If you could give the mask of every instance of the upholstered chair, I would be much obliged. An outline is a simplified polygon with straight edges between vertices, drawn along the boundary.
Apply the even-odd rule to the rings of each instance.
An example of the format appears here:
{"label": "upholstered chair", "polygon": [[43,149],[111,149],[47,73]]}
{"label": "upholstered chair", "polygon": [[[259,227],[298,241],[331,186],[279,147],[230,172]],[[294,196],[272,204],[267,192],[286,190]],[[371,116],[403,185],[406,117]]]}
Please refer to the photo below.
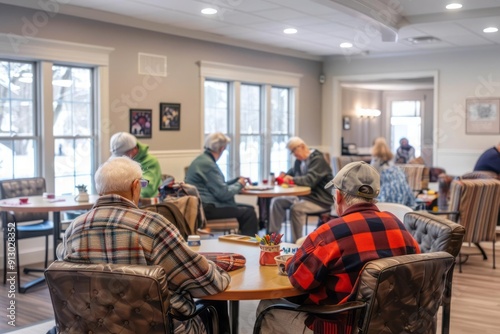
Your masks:
{"label": "upholstered chair", "polygon": [[55,261],[44,271],[54,311],[57,333],[114,333],[129,334],[146,333],[150,334],[173,333],[173,318],[186,320],[205,311],[209,312],[210,323],[207,327],[209,333],[218,334],[218,316],[216,310],[211,306],[199,306],[195,314],[190,317],[181,317],[175,316],[170,312],[169,295],[166,274],[162,267],[156,266],[113,264],[83,264],[60,261]]}
{"label": "upholstered chair", "polygon": [[[408,212],[404,218],[404,223],[407,230],[411,233],[418,243],[422,253],[429,253],[433,252],[444,251],[455,257],[459,255],[464,237],[465,231],[464,227],[449,220],[444,217],[431,214],[424,211]],[[443,300],[442,325],[441,334],[448,334],[450,330],[450,318],[452,290],[453,268],[448,274],[446,287]]]}
{"label": "upholstered chair", "polygon": [[[53,234],[54,226],[53,222],[49,220],[49,216],[47,212],[20,212],[16,213],[12,212],[1,212],[2,221],[4,248],[4,284],[6,283],[8,234],[10,231],[9,224],[14,224],[16,234],[14,243],[16,255],[17,277],[17,285],[20,293],[24,293],[31,287],[43,281],[43,278],[31,282],[23,286],[20,285],[19,252],[18,240],[39,237],[45,237],[45,254],[44,261],[45,267],[39,269],[25,268],[23,273],[36,272],[42,272],[47,267],[48,263],[49,236]],[[41,177],[36,177],[32,178],[25,178],[6,180],[0,181],[0,199],[4,200],[9,198],[35,196],[42,196],[46,189],[45,179]]]}
{"label": "upholstered chair", "polygon": [[261,333],[262,320],[271,310],[276,309],[286,310],[290,312],[306,312],[333,324],[341,333],[435,333],[435,323],[434,319],[442,302],[447,276],[454,262],[454,257],[446,252],[430,253],[398,256],[380,259],[368,262],[360,273],[356,287],[351,295],[353,300],[342,304],[332,305],[305,305],[297,307],[282,304],[270,306],[258,315],[254,328],[254,334]]}

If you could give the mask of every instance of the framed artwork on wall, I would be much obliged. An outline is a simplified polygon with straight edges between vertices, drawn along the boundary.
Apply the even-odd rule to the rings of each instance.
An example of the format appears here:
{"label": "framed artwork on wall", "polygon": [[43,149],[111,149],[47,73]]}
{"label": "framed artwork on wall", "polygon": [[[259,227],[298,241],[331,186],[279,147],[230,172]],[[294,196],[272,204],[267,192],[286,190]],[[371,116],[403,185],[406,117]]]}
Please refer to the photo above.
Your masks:
{"label": "framed artwork on wall", "polygon": [[500,134],[500,98],[471,98],[466,100],[466,134]]}
{"label": "framed artwork on wall", "polygon": [[130,109],[130,133],[139,138],[152,138],[152,109]]}
{"label": "framed artwork on wall", "polygon": [[164,131],[171,130],[180,130],[180,126],[181,106],[179,103],[160,103],[160,130]]}

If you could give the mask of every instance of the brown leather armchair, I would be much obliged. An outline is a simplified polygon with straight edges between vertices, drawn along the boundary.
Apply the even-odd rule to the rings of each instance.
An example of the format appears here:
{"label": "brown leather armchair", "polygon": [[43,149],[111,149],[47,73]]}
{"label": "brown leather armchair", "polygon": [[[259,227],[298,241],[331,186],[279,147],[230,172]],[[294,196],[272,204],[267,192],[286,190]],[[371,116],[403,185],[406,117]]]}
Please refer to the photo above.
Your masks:
{"label": "brown leather armchair", "polygon": [[[406,228],[413,236],[418,243],[422,253],[429,253],[441,251],[445,251],[455,257],[459,255],[465,232],[465,228],[443,217],[434,215],[423,211],[407,213],[404,218],[404,224]],[[448,334],[450,330],[451,299],[452,295],[453,264],[452,269],[449,271],[443,299],[442,327],[441,334]]]}
{"label": "brown leather armchair", "polygon": [[305,312],[328,321],[339,322],[338,314],[348,314],[347,319],[348,323],[338,323],[342,330],[338,333],[435,333],[435,327],[434,318],[441,304],[446,284],[446,278],[454,262],[454,257],[446,252],[429,253],[399,256],[380,259],[368,262],[361,272],[358,278],[357,287],[353,292],[354,301],[336,305],[304,305],[297,307],[279,304],[268,307],[257,317],[254,329],[254,334],[260,333],[263,319],[272,309],[280,309],[295,312]]}
{"label": "brown leather armchair", "polygon": [[55,261],[44,271],[51,298],[54,311],[57,333],[114,333],[129,334],[146,333],[150,334],[165,333],[173,333],[173,323],[172,319],[187,320],[205,311],[209,311],[210,323],[207,327],[209,333],[218,333],[218,316],[214,306],[200,305],[195,314],[189,317],[176,316],[171,313],[165,272],[161,266],[110,264],[83,264],[60,261]]}

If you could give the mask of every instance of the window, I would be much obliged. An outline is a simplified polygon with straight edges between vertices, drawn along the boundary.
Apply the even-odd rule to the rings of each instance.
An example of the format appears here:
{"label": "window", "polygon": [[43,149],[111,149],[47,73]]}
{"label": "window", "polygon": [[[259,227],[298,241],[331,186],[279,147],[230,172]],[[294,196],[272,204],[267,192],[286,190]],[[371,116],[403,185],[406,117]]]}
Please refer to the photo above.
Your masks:
{"label": "window", "polygon": [[55,150],[54,161],[55,193],[73,193],[76,185],[83,184],[90,186],[92,182],[94,155],[93,145],[95,138],[93,122],[94,117],[93,96],[93,69],[62,66],[53,66],[53,124],[54,146]]}
{"label": "window", "polygon": [[5,179],[29,177],[33,177],[38,173],[37,154],[39,144],[38,139],[38,133],[36,117],[36,99],[34,81],[35,63],[0,60],[0,179]]}
{"label": "window", "polygon": [[204,132],[205,136],[216,131],[224,132],[232,139],[231,144],[217,163],[223,172],[227,180],[239,176],[250,177],[253,182],[268,178],[270,172],[278,173],[289,169],[292,159],[286,148],[287,141],[295,132],[295,106],[297,102],[300,75],[289,73],[201,61],[200,64],[204,89],[203,95],[204,107]]}
{"label": "window", "polygon": [[[205,135],[215,132],[221,132],[227,134],[229,133],[229,83],[225,82],[209,81],[205,81],[205,113],[207,116],[204,121]],[[228,161],[231,161],[231,157],[228,157],[229,153],[229,150],[225,150],[223,154],[217,162],[221,170],[227,179],[230,167]]]}
{"label": "window", "polygon": [[[0,179],[42,176],[46,179],[47,191],[60,195],[64,193],[76,193],[75,184],[86,184],[93,193],[92,176],[99,162],[108,155],[106,150],[103,155],[98,144],[98,134],[107,133],[101,128],[108,123],[109,111],[107,106],[108,92],[108,69],[110,48],[34,38],[27,43],[18,43],[14,49],[9,43],[0,44],[0,53],[4,58],[0,59]],[[104,134],[101,143],[110,139]],[[13,40],[20,37],[12,35]],[[20,54],[24,60],[18,60]]]}
{"label": "window", "polygon": [[415,150],[415,156],[417,157],[421,155],[421,126],[422,122],[421,115],[421,102],[418,100],[405,100],[401,101],[391,101],[391,145],[395,150],[400,146],[399,142],[401,138],[406,137]]}

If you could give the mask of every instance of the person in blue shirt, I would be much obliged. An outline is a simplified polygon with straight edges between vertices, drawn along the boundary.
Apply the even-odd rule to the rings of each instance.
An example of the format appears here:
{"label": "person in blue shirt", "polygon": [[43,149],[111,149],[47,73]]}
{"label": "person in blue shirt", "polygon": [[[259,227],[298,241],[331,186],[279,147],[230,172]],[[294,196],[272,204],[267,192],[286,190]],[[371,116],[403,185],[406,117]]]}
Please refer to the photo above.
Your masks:
{"label": "person in blue shirt", "polygon": [[490,171],[495,173],[500,174],[500,142],[498,145],[490,148],[483,153],[479,158],[475,164],[474,171]]}

